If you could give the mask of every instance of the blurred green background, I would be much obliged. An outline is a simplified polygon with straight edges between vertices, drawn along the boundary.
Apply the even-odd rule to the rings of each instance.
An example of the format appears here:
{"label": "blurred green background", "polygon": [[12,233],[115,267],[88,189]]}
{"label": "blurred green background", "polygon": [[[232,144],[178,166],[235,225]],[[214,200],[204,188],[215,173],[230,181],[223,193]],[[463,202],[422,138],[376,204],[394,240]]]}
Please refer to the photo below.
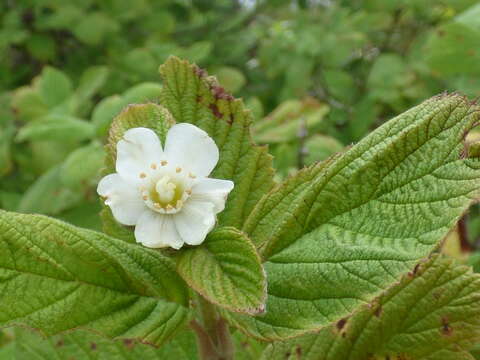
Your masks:
{"label": "blurred green background", "polygon": [[[100,230],[99,203],[95,188],[103,163],[103,146],[111,119],[127,104],[157,100],[161,89],[157,68],[170,55],[176,55],[196,63],[218,78],[228,91],[244,99],[254,118],[253,132],[256,142],[269,145],[280,180],[304,166],[327,158],[356,142],[385,121],[439,92],[457,90],[473,99],[480,95],[480,0],[242,0],[0,0],[0,208],[14,211],[48,214],[81,226]],[[467,261],[466,250],[476,250],[480,243],[480,209],[476,206],[461,220],[443,250]],[[0,358],[6,358],[13,347],[13,331],[0,333]],[[480,256],[478,252],[468,259],[480,272]],[[469,139],[479,137],[474,131]]]}
{"label": "blurred green background", "polygon": [[[457,90],[472,98],[480,96],[480,0],[360,0],[344,1],[322,0],[162,0],[2,0],[0,8],[0,207],[8,210],[42,213],[61,218],[80,226],[101,229],[97,213],[99,205],[95,190],[103,160],[103,144],[112,118],[127,104],[157,100],[160,89],[158,66],[170,55],[176,55],[196,63],[217,77],[227,90],[244,99],[255,120],[253,130],[256,141],[270,146],[278,172],[277,181],[304,166],[324,159],[352,144],[383,122],[439,92]],[[462,221],[460,233],[464,247],[474,246],[480,233],[479,209],[473,209],[468,220]]]}

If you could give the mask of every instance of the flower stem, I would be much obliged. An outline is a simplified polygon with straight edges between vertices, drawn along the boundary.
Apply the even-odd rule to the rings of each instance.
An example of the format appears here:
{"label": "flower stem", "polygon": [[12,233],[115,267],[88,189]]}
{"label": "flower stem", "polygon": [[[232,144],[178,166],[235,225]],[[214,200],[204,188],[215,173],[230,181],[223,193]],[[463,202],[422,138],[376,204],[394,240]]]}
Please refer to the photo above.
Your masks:
{"label": "flower stem", "polygon": [[195,319],[191,321],[190,325],[196,335],[201,360],[233,360],[234,352],[234,348],[228,325],[224,319],[220,317],[214,305],[209,302],[199,295],[197,295],[195,300],[198,311],[197,312],[200,322]]}

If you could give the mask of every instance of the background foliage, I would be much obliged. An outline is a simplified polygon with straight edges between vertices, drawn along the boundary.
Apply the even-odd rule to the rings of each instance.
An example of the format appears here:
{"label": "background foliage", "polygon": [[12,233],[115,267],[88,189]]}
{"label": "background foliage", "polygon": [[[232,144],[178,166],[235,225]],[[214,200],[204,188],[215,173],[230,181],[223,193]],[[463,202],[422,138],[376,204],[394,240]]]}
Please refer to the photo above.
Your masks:
{"label": "background foliage", "polygon": [[[95,190],[103,163],[106,134],[113,116],[129,103],[158,101],[161,91],[157,67],[173,54],[194,62],[216,76],[229,92],[243,98],[256,119],[252,129],[256,142],[269,145],[279,180],[304,166],[326,158],[358,141],[382,123],[433,95],[446,90],[457,90],[473,98],[480,96],[480,4],[478,0],[344,0],[223,0],[219,1],[151,0],[4,0],[0,7],[0,209],[51,215],[77,225],[100,230],[99,205]],[[480,257],[474,253],[468,260],[461,249],[475,250],[480,232],[479,209],[474,207],[461,221],[446,246],[445,251],[480,268]],[[0,338],[0,358],[12,349],[15,336],[24,339],[22,348],[16,348],[19,358],[30,351],[31,334],[6,332]],[[62,341],[81,347],[74,335]],[[256,356],[256,344],[247,344],[248,352]],[[181,351],[183,344],[192,340],[182,338],[175,346]],[[236,339],[241,348],[246,340]]]}

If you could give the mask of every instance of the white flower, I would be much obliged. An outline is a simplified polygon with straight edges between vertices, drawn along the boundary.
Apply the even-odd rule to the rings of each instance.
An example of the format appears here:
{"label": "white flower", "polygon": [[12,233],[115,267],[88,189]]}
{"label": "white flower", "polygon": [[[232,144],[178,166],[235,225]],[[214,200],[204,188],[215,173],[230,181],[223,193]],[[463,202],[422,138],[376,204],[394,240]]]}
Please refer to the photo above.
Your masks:
{"label": "white flower", "polygon": [[164,148],[155,132],[146,128],[133,128],[128,130],[117,144],[116,173],[105,176],[98,184],[97,192],[105,199],[105,204],[111,208],[114,218],[121,224],[135,226],[135,240],[150,248],[171,247],[179,250],[185,243],[191,245],[200,245],[215,225],[216,215],[224,209],[227,196],[234,186],[233,181],[207,178],[218,162],[219,154],[217,146],[207,133],[195,126],[185,123],[173,125],[167,135]]}

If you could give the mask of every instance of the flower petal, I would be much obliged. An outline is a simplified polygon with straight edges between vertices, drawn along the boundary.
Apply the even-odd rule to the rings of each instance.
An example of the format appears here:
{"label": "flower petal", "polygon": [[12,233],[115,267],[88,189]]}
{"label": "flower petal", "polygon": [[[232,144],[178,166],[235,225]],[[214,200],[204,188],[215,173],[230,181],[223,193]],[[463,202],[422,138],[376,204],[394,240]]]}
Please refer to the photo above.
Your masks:
{"label": "flower petal", "polygon": [[163,152],[159,138],[153,130],[146,128],[139,127],[130,129],[125,132],[122,139],[117,144],[117,149],[116,170],[122,177],[134,183],[138,183],[140,173],[144,172],[148,172],[152,163],[157,163],[162,160]]}
{"label": "flower petal", "polygon": [[225,207],[225,203],[227,199],[228,195],[234,186],[233,182],[229,180],[216,179],[210,178],[199,179],[192,188],[191,200],[210,202],[214,204],[214,212],[217,213],[221,212]]}
{"label": "flower petal", "polygon": [[141,243],[145,246],[151,248],[156,248],[171,247],[175,249],[178,249],[182,247],[183,243],[182,239],[177,231],[171,215],[160,214],[149,210],[144,212],[138,221],[135,230],[135,237],[137,242]]}
{"label": "flower petal", "polygon": [[165,146],[165,154],[168,161],[187,170],[200,177],[205,177],[209,175],[219,161],[219,150],[212,138],[210,138],[206,132],[195,126],[187,123],[180,123],[171,127],[167,134]]}
{"label": "flower petal", "polygon": [[115,173],[106,176],[101,179],[97,187],[98,194],[106,198],[105,203],[111,210],[115,219],[119,222],[125,225],[135,225],[141,214],[145,211],[146,207],[141,197],[139,189],[126,182],[119,174]]}
{"label": "flower petal", "polygon": [[209,202],[197,201],[189,199],[180,212],[175,214],[173,218],[178,232],[182,238],[184,242],[190,245],[198,245],[202,243],[209,232],[213,229],[216,220],[213,203]]}

